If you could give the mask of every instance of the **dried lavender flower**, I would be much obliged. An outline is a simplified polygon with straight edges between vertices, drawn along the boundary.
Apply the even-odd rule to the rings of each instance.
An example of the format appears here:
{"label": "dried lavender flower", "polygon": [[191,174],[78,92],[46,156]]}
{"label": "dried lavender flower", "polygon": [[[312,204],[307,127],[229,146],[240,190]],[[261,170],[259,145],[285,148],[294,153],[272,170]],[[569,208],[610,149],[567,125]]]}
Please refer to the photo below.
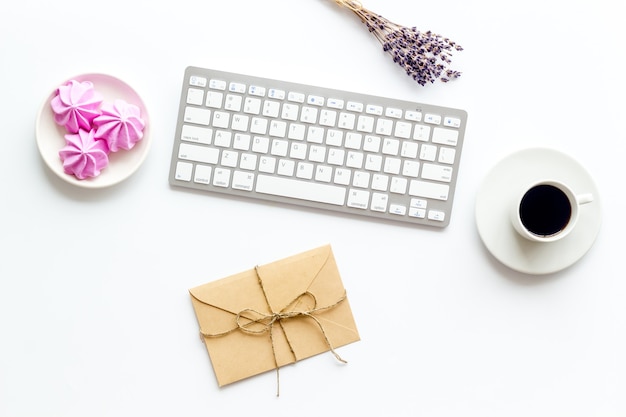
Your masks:
{"label": "dried lavender flower", "polygon": [[441,36],[430,31],[422,32],[413,27],[409,28],[395,23],[363,7],[359,1],[353,0],[334,0],[338,5],[348,8],[354,12],[381,43],[384,51],[390,54],[394,61],[402,67],[410,77],[423,86],[429,83],[433,83],[438,79],[444,83],[461,76],[461,72],[448,68],[453,51],[463,51],[462,47],[448,38]]}

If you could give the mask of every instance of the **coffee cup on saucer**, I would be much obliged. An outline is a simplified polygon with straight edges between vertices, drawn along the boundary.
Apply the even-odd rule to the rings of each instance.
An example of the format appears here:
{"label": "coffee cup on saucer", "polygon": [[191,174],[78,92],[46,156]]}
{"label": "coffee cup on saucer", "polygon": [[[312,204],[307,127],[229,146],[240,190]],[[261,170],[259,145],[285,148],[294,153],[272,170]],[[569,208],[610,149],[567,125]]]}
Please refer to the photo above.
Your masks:
{"label": "coffee cup on saucer", "polygon": [[[577,160],[558,150],[540,147],[523,149],[506,156],[496,163],[487,174],[477,193],[476,204],[476,224],[481,239],[489,252],[503,264],[517,271],[528,274],[539,275],[554,273],[567,268],[582,258],[592,246],[599,233],[602,220],[602,201],[601,194],[589,172]],[[561,209],[556,210],[557,216],[545,224],[534,225],[524,216],[527,226],[520,220],[520,205],[527,192],[536,188],[537,193],[547,190],[546,194],[561,195]],[[538,213],[541,220],[551,209],[541,205],[535,208],[523,206],[523,212]],[[538,187],[546,184],[553,187]],[[524,200],[525,204],[532,201]],[[548,225],[554,223],[554,227]]]}
{"label": "coffee cup on saucer", "polygon": [[571,188],[564,183],[556,180],[547,179],[545,180],[535,181],[525,186],[512,203],[511,212],[512,225],[519,234],[530,241],[547,243],[557,241],[564,238],[575,228],[579,218],[580,206],[594,202],[593,193],[576,194]]}

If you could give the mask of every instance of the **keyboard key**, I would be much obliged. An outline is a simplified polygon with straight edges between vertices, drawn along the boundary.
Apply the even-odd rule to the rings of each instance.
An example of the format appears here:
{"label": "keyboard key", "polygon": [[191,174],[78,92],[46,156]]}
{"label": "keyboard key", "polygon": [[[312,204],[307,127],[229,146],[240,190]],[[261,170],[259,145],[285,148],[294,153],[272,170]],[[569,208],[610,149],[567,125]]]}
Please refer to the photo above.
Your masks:
{"label": "keyboard key", "polygon": [[327,132],[325,143],[328,145],[340,147],[343,143],[343,132],[338,130],[330,129]]}
{"label": "keyboard key", "polygon": [[211,175],[212,169],[210,166],[204,165],[196,165],[194,177],[194,181],[195,183],[206,184],[210,184]]}
{"label": "keyboard key", "polygon": [[246,92],[246,85],[242,83],[235,82],[231,82],[229,85],[229,91],[232,92],[236,93],[240,93],[242,94]]}
{"label": "keyboard key", "polygon": [[380,149],[381,139],[380,137],[371,135],[366,135],[364,141],[363,148],[365,151],[377,153]]}
{"label": "keyboard key", "polygon": [[396,204],[392,204],[389,208],[389,213],[396,215],[400,215],[402,216],[406,215],[407,207],[402,205]]}
{"label": "keyboard key", "polygon": [[300,93],[291,91],[292,92],[289,92],[287,97],[288,101],[290,101],[298,103],[304,103],[305,101],[305,94]]}
{"label": "keyboard key", "polygon": [[271,100],[267,100],[264,102],[263,109],[263,115],[267,117],[274,118],[278,116],[280,109],[280,102]]}
{"label": "keyboard key", "polygon": [[372,133],[373,131],[375,120],[373,117],[365,116],[359,116],[358,120],[357,129],[357,130],[361,132]]}
{"label": "keyboard key", "polygon": [[198,108],[194,107],[186,107],[183,120],[188,123],[191,123],[209,126],[211,118],[211,111],[207,109]]}
{"label": "keyboard key", "polygon": [[268,120],[263,118],[253,117],[250,124],[249,133],[256,135],[264,135],[267,133],[268,129]]}
{"label": "keyboard key", "polygon": [[427,200],[423,199],[412,198],[410,202],[410,207],[414,208],[423,209],[427,208],[427,204],[428,204]]}
{"label": "keyboard key", "polygon": [[329,183],[332,179],[332,172],[333,172],[332,168],[328,166],[318,165],[316,170],[315,173],[315,180],[320,182]]}
{"label": "keyboard key", "polygon": [[211,79],[209,83],[209,88],[223,91],[227,88],[226,87],[227,83],[225,81],[217,79]]}
{"label": "keyboard key", "polygon": [[378,174],[374,174],[372,178],[371,188],[374,190],[381,191],[386,191],[388,190],[389,178],[387,175]]}
{"label": "keyboard key", "polygon": [[244,108],[243,112],[244,111],[245,113],[258,115],[260,113],[261,107],[261,103],[262,103],[261,99],[254,98],[248,97],[245,101]]}
{"label": "keyboard key", "polygon": [[297,166],[297,170],[296,177],[298,178],[305,179],[309,179],[313,178],[314,165],[310,163],[304,162],[299,162]]}
{"label": "keyboard key", "polygon": [[346,109],[353,112],[362,112],[364,108],[364,107],[363,103],[356,102],[352,101],[348,101]]}
{"label": "keyboard key", "polygon": [[241,110],[242,100],[243,100],[242,96],[230,94],[229,93],[226,97],[226,102],[225,100],[224,109],[232,111],[237,112]]}
{"label": "keyboard key", "polygon": [[391,193],[398,194],[405,194],[406,192],[408,181],[406,178],[398,177],[393,177],[390,184],[389,190]]}
{"label": "keyboard key", "polygon": [[342,112],[339,116],[338,127],[344,129],[350,130],[354,129],[356,118],[354,114]]}
{"label": "keyboard key", "polygon": [[204,100],[204,90],[200,89],[190,88],[188,89],[187,98],[187,104],[198,105],[202,105]]}
{"label": "keyboard key", "polygon": [[439,156],[438,160],[440,163],[449,164],[453,164],[455,160],[456,152],[455,148],[442,147],[439,152]]}
{"label": "keyboard key", "polygon": [[212,122],[212,126],[219,128],[228,128],[230,123],[230,114],[226,112],[219,111],[215,111],[213,114]]}
{"label": "keyboard key", "polygon": [[328,155],[327,162],[332,165],[339,166],[343,165],[345,158],[345,150],[341,149],[333,149],[329,150]]}
{"label": "keyboard key", "polygon": [[277,174],[280,175],[288,177],[289,177],[293,176],[295,168],[295,162],[291,160],[283,159],[278,160]]}
{"label": "keyboard key", "polygon": [[439,221],[441,222],[445,220],[445,213],[441,211],[434,210],[430,210],[428,213],[428,219],[431,220]]}
{"label": "keyboard key", "polygon": [[413,135],[413,139],[420,141],[428,141],[430,137],[430,134],[431,128],[427,126],[421,125],[415,127]]}
{"label": "keyboard key", "polygon": [[403,122],[398,122],[396,123],[394,132],[394,136],[396,137],[405,139],[409,139],[411,135],[412,127],[413,127],[411,123]]}
{"label": "keyboard key", "polygon": [[182,125],[181,136],[181,140],[191,142],[195,142],[205,144],[211,144],[211,142],[213,131],[212,129],[198,126],[190,125]]}
{"label": "keyboard key", "polygon": [[421,176],[425,179],[443,182],[450,182],[452,178],[453,169],[449,166],[438,165],[426,163],[424,163],[422,168],[422,172]]}
{"label": "keyboard key", "polygon": [[398,119],[402,118],[403,113],[402,109],[389,107],[385,109],[385,116],[391,118]]}
{"label": "keyboard key", "polygon": [[291,121],[295,121],[298,120],[298,115],[300,107],[297,105],[287,103],[283,105],[281,114],[281,118],[287,120]]}
{"label": "keyboard key", "polygon": [[235,189],[248,191],[252,191],[253,187],[254,179],[254,174],[248,172],[238,171],[233,172],[232,184],[232,188]]}
{"label": "keyboard key", "polygon": [[319,121],[320,125],[328,127],[334,127],[336,122],[337,116],[337,112],[330,110],[323,110],[320,112],[320,116]]}
{"label": "keyboard key", "polygon": [[229,187],[230,183],[230,176],[231,172],[229,169],[217,168],[214,173],[212,184],[215,186],[224,188]]}
{"label": "keyboard key", "polygon": [[461,121],[459,118],[453,117],[445,117],[444,120],[444,126],[456,128],[459,128],[461,125]]}
{"label": "keyboard key", "polygon": [[427,145],[425,144],[421,146],[420,157],[420,159],[428,161],[435,161],[437,152],[437,147],[432,145]]}
{"label": "keyboard key", "polygon": [[241,156],[239,167],[242,169],[249,170],[256,170],[257,155],[254,154],[244,153]]}
{"label": "keyboard key", "polygon": [[254,96],[263,97],[265,96],[266,91],[265,87],[258,86],[254,85],[251,85],[249,88],[249,94]]}
{"label": "keyboard key", "polygon": [[384,107],[377,105],[370,104],[366,106],[366,113],[373,115],[379,116],[383,114],[383,108]]}
{"label": "keyboard key", "polygon": [[411,207],[410,209],[409,207],[409,216],[411,217],[418,218],[422,219],[426,217],[426,209],[416,208]]}
{"label": "keyboard key", "polygon": [[385,139],[384,141],[383,139],[382,153],[388,155],[398,155],[398,154],[400,147],[400,141],[399,141],[395,139]]}
{"label": "keyboard key", "polygon": [[206,96],[206,100],[205,105],[208,107],[219,109],[222,107],[223,93],[212,91],[208,91]]}
{"label": "keyboard key", "polygon": [[403,162],[402,175],[403,175],[407,177],[417,178],[419,174],[419,171],[420,163],[416,161],[412,160],[406,160]]}
{"label": "keyboard key", "polygon": [[206,87],[207,83],[207,79],[203,77],[195,76],[191,76],[189,80],[189,84],[192,86],[202,87],[202,88]]}
{"label": "keyboard key", "polygon": [[381,118],[377,120],[376,127],[376,134],[384,136],[388,136],[392,134],[393,122],[392,120],[388,119],[383,119]]}
{"label": "keyboard key", "polygon": [[346,192],[345,188],[326,184],[315,183],[287,178],[276,177],[264,175],[258,175],[257,182],[255,190],[260,193],[311,201],[335,205],[343,205],[345,201],[345,196]]}
{"label": "keyboard key", "polygon": [[183,181],[190,181],[191,179],[193,168],[193,164],[191,163],[184,162],[178,161],[176,167],[175,176],[176,180]]}
{"label": "keyboard key", "polygon": [[369,192],[363,190],[351,189],[349,192],[347,206],[360,209],[367,209],[369,202]]}
{"label": "keyboard key", "polygon": [[412,162],[416,157],[417,159],[418,151],[418,144],[415,142],[409,141],[405,141],[402,143],[401,152],[401,156],[410,160],[406,162]]}
{"label": "keyboard key", "polygon": [[259,167],[259,172],[267,173],[272,175],[275,171],[276,167],[276,162],[277,164],[276,158],[264,156],[260,158]]}
{"label": "keyboard key", "polygon": [[458,141],[458,136],[459,132],[456,130],[441,128],[436,128],[433,130],[432,141],[433,143],[445,145],[450,146],[456,146]]}
{"label": "keyboard key", "polygon": [[409,195],[417,197],[421,197],[434,199],[439,200],[448,200],[449,190],[450,189],[448,185],[440,184],[416,180],[411,180],[410,182]]}
{"label": "keyboard key", "polygon": [[373,193],[370,208],[372,211],[381,212],[387,212],[388,198],[387,194],[379,193]]}
{"label": "keyboard key", "polygon": [[193,161],[205,163],[215,164],[218,162],[219,154],[219,150],[203,146],[192,145],[192,144],[181,143],[179,147],[178,157],[179,159]]}
{"label": "keyboard key", "polygon": [[405,118],[410,121],[419,122],[422,120],[422,113],[417,111],[412,111],[410,110],[405,112]]}
{"label": "keyboard key", "polygon": [[279,100],[283,100],[285,97],[285,91],[283,90],[272,88],[270,88],[268,92],[268,97],[273,98]]}
{"label": "keyboard key", "polygon": [[429,124],[438,125],[441,123],[441,116],[436,114],[426,114],[424,117],[424,122]]}
{"label": "keyboard key", "polygon": [[325,102],[325,101],[324,97],[315,95],[309,95],[307,99],[307,103],[312,105],[319,106],[323,106]]}
{"label": "keyboard key", "polygon": [[329,108],[338,109],[340,110],[343,109],[344,105],[344,101],[340,99],[333,98],[329,98],[327,102],[327,104]]}
{"label": "keyboard key", "polygon": [[302,108],[300,119],[301,122],[308,123],[312,124],[317,122],[318,109],[308,106],[306,106]]}
{"label": "keyboard key", "polygon": [[357,150],[361,148],[362,139],[362,135],[358,133],[350,132],[346,134],[346,138],[344,142],[344,147]]}

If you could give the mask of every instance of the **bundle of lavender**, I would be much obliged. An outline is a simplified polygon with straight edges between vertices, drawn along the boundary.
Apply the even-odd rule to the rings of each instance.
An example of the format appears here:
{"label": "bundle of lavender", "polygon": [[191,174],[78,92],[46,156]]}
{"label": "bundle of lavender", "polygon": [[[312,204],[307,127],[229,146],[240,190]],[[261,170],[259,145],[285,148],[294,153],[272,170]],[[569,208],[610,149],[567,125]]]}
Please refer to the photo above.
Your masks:
{"label": "bundle of lavender", "polygon": [[405,69],[406,73],[422,86],[428,83],[433,83],[438,79],[444,83],[461,76],[460,72],[448,68],[453,51],[463,51],[462,47],[451,40],[429,31],[425,32],[418,31],[415,27],[411,28],[396,24],[381,16],[363,7],[358,0],[334,0],[339,6],[346,7],[354,12],[381,43],[384,51],[390,54],[395,62]]}

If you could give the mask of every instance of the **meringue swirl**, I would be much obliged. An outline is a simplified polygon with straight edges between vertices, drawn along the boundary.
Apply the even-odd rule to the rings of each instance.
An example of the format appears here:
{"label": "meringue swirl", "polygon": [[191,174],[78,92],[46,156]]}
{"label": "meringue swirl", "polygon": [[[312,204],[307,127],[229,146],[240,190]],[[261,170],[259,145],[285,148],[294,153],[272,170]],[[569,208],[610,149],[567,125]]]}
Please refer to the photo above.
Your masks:
{"label": "meringue swirl", "polygon": [[51,99],[51,106],[54,113],[54,118],[56,123],[65,127],[69,133],[76,133],[81,129],[90,130],[92,121],[101,114],[100,110],[100,106],[103,100],[102,95],[95,90],[92,82],[88,81],[79,82],[75,80],[71,80],[64,85],[57,88],[57,94]]}
{"label": "meringue swirl", "polygon": [[63,163],[64,173],[73,175],[80,180],[87,178],[98,176],[103,168],[107,166],[109,162],[108,156],[109,150],[106,141],[95,138],[95,129],[87,130],[80,129],[76,134],[65,134],[66,146],[59,151],[59,156]]}
{"label": "meringue swirl", "polygon": [[138,141],[142,140],[145,123],[141,116],[141,112],[138,106],[128,103],[121,99],[116,99],[113,104],[106,103],[102,105],[101,110],[102,114],[96,117],[93,121],[93,125],[96,130],[95,138],[106,140],[106,141],[111,152],[116,152],[121,149],[128,150],[132,149]]}

